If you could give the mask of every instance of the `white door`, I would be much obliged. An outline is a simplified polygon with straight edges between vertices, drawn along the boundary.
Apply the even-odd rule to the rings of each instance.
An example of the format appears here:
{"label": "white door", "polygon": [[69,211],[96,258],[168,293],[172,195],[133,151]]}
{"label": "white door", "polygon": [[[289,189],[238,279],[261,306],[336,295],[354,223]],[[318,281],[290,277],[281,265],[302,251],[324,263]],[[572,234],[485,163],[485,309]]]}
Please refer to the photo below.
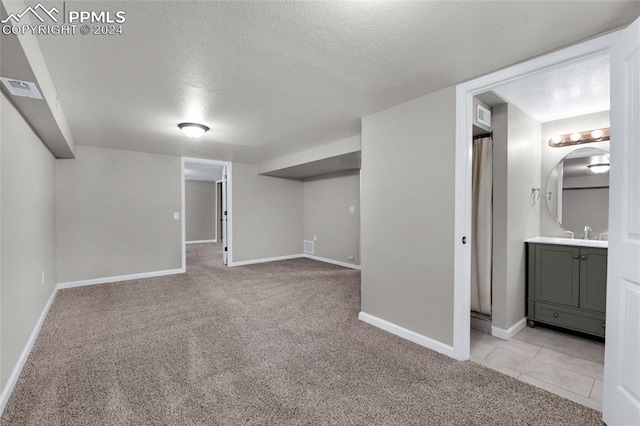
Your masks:
{"label": "white door", "polygon": [[605,365],[603,405],[603,419],[609,426],[620,425],[640,425],[640,20],[636,20],[631,26],[620,32],[611,49],[611,156],[609,230],[609,262],[608,266]]}
{"label": "white door", "polygon": [[228,265],[228,228],[227,226],[228,222],[227,199],[227,167],[223,167],[222,176],[222,235],[223,257],[223,261],[224,265]]}

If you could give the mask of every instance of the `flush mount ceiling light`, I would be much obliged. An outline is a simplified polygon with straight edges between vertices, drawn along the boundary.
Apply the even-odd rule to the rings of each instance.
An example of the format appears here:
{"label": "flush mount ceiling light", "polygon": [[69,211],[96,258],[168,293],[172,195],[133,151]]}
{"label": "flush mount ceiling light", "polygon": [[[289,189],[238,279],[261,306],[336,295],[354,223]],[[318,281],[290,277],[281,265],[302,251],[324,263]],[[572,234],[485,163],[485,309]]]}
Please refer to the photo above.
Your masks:
{"label": "flush mount ceiling light", "polygon": [[599,174],[608,172],[610,168],[610,164],[608,163],[593,163],[595,164],[590,164],[586,166],[594,173],[598,173]]}
{"label": "flush mount ceiling light", "polygon": [[201,124],[195,123],[184,122],[177,125],[182,132],[191,138],[198,138],[200,137],[209,130],[209,127]]}
{"label": "flush mount ceiling light", "polygon": [[554,136],[548,142],[549,146],[554,147],[559,147],[595,142],[600,142],[610,140],[610,128],[603,128],[601,129],[597,129]]}

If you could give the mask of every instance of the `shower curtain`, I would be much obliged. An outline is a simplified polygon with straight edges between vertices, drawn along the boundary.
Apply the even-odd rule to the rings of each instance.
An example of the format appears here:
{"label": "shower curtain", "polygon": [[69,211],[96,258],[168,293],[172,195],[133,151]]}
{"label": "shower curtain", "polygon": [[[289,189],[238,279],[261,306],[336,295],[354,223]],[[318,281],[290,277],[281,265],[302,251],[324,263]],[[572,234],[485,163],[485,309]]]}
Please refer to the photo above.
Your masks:
{"label": "shower curtain", "polygon": [[472,189],[473,187],[472,245],[471,297],[471,310],[486,315],[491,315],[492,289],[492,157],[492,137],[487,137],[473,139]]}

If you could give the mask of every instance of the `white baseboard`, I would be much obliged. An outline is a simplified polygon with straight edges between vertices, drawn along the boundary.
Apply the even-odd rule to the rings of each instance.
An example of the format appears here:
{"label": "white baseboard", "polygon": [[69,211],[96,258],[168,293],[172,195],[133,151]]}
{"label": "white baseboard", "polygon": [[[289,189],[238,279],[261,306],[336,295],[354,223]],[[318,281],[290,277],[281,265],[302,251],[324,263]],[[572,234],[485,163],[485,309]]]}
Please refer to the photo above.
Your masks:
{"label": "white baseboard", "polygon": [[331,259],[317,256],[308,254],[303,254],[303,257],[322,262],[336,265],[348,268],[360,270],[361,266]]}
{"label": "white baseboard", "polygon": [[304,254],[295,254],[293,255],[288,255],[266,258],[256,259],[243,261],[233,262],[227,265],[231,267],[240,266],[244,266],[254,264],[264,263],[278,261],[294,259],[304,257]]}
{"label": "white baseboard", "polygon": [[527,323],[527,318],[523,318],[507,330],[503,329],[493,326],[491,328],[491,334],[495,337],[505,340],[509,340],[517,334],[526,327]]}
{"label": "white baseboard", "polygon": [[57,293],[57,288],[54,289],[43,310],[15,366],[0,395],[0,416],[3,412],[20,375],[41,328]]}
{"label": "white baseboard", "polygon": [[232,267],[241,266],[278,261],[294,259],[299,258],[307,258],[318,261],[332,264],[349,268],[361,270],[361,266],[326,258],[320,257],[314,255],[304,254],[295,254],[293,255],[289,255],[266,258],[256,259],[243,261],[233,262],[228,265]]}
{"label": "white baseboard", "polygon": [[361,311],[359,314],[358,318],[362,321],[415,343],[448,356],[454,358],[454,350],[453,346],[447,345],[428,337],[402,327],[395,324]]}
{"label": "white baseboard", "polygon": [[201,240],[185,241],[185,244],[198,244],[213,243],[217,243],[217,239],[214,239],[210,240]]}
{"label": "white baseboard", "polygon": [[64,289],[99,284],[112,283],[146,278],[150,278],[176,274],[185,273],[187,269],[181,268],[176,269],[133,274],[92,279],[76,281],[72,282],[60,283],[57,286],[57,290]]}

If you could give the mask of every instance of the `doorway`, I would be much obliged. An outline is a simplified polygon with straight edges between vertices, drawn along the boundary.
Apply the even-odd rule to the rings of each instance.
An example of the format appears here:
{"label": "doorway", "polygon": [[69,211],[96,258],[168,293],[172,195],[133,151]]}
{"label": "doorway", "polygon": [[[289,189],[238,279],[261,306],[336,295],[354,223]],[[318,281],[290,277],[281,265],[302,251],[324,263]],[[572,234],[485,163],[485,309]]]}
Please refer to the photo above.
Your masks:
{"label": "doorway", "polygon": [[232,163],[223,161],[194,158],[182,157],[182,261],[183,267],[186,271],[187,244],[217,243],[221,245],[222,259],[224,265],[229,265],[232,261]]}
{"label": "doorway", "polygon": [[562,67],[586,58],[608,53],[614,35],[610,34],[561,51],[514,66],[457,86],[456,91],[456,129],[456,217],[455,221],[456,235],[462,243],[455,246],[454,307],[454,357],[463,360],[469,359],[470,351],[470,317],[471,249],[470,245],[462,242],[463,237],[471,234],[472,195],[471,190],[471,154],[473,98],[506,83],[546,70]]}
{"label": "doorway", "polygon": [[[637,129],[631,121],[640,98],[638,79],[640,20],[636,20],[629,28],[590,40],[580,44],[456,86],[456,175],[455,232],[460,241],[455,247],[454,298],[454,357],[462,360],[469,359],[470,275],[470,248],[465,242],[471,224],[470,153],[472,97],[505,83],[537,72],[556,68],[600,54],[611,54],[611,72],[616,74],[616,78],[610,78],[612,134],[617,135],[616,143],[612,144],[611,163],[624,167],[612,176],[609,216],[614,215],[619,220],[610,220],[609,266],[607,284],[607,340],[605,349],[607,360],[604,370],[604,421],[623,424],[633,419],[640,419],[640,382],[637,374],[638,344],[637,321],[640,304],[638,296],[638,269],[624,266],[634,264],[640,250],[638,225],[629,221],[629,212],[636,212],[640,203],[637,180],[631,179],[630,170],[637,170],[639,156],[629,156],[630,151],[637,155]],[[620,308],[622,301],[626,303],[621,313]]]}

